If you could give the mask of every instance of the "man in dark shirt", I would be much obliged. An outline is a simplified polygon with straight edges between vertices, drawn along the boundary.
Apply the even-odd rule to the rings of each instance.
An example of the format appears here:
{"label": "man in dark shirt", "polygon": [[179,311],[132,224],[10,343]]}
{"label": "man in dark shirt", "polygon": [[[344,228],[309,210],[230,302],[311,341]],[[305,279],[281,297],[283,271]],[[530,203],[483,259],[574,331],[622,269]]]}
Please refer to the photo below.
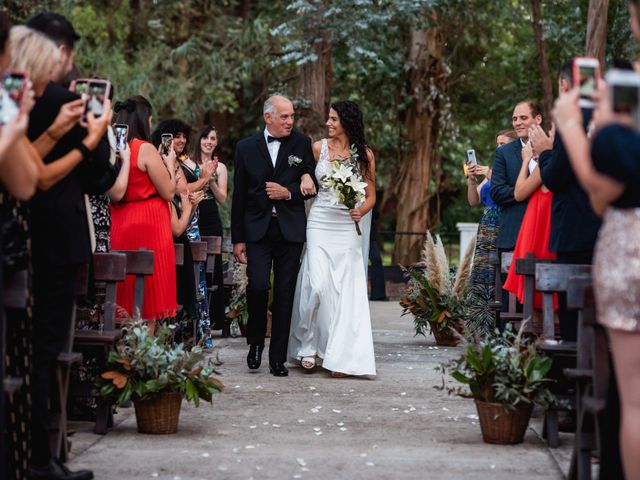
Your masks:
{"label": "man in dark shirt", "polygon": [[[553,193],[549,250],[557,254],[556,262],[562,264],[592,264],[593,251],[601,221],[591,208],[588,196],[579,183],[572,169],[559,133],[552,139],[539,129],[532,136],[532,144],[535,154],[539,154],[539,167],[543,184]],[[565,341],[577,341],[577,312],[566,310],[566,294],[558,294],[558,301],[561,338]],[[559,91],[566,92],[572,88],[572,69],[573,61],[569,60],[563,65],[559,77]],[[585,130],[591,116],[591,110],[582,110],[585,121]]]}
{"label": "man in dark shirt", "polygon": [[[75,302],[75,288],[80,266],[89,262],[91,250],[83,187],[80,172],[82,164],[87,157],[108,159],[110,149],[102,140],[92,152],[86,145],[87,130],[77,124],[60,138],[55,138],[55,146],[43,160],[47,165],[74,151],[80,160],[77,166],[56,182],[37,192],[31,203],[31,230],[34,298],[33,377],[32,391],[33,409],[31,424],[32,462],[27,475],[31,479],[91,480],[94,474],[87,470],[72,472],[64,466],[50,449],[49,440],[50,413],[49,408],[49,388],[55,372],[56,359],[71,339],[71,320]],[[38,98],[30,116],[28,135],[32,141],[44,134],[49,134],[47,130],[53,123],[63,105],[80,97],[53,82],[62,82],[72,66],[75,42],[79,37],[66,17],[51,13],[43,13],[30,20],[26,25],[45,34],[57,44],[61,54],[61,61],[52,74],[52,80],[42,96]]]}

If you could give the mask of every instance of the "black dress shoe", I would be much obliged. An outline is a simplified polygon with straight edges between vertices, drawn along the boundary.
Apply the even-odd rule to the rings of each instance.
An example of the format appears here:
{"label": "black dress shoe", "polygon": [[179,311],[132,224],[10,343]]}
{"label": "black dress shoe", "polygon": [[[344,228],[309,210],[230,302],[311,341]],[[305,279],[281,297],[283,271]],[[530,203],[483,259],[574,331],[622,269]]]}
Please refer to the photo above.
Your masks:
{"label": "black dress shoe", "polygon": [[264,345],[250,345],[250,349],[247,358],[247,362],[248,368],[254,370],[259,368],[261,364],[261,359]]}
{"label": "black dress shoe", "polygon": [[274,376],[281,377],[288,376],[288,370],[283,363],[280,362],[270,363],[270,373],[274,375]]}
{"label": "black dress shoe", "polygon": [[59,460],[54,458],[50,460],[46,466],[42,467],[30,466],[27,470],[27,478],[30,480],[91,480],[95,477],[92,472],[88,470],[80,470],[73,472],[63,465]]}

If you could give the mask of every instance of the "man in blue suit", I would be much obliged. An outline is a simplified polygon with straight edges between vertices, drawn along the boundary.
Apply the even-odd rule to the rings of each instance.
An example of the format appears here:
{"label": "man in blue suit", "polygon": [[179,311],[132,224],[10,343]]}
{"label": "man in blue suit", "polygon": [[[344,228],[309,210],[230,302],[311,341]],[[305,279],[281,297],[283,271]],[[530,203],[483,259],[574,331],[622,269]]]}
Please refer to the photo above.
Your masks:
{"label": "man in blue suit", "polygon": [[[514,194],[515,186],[522,164],[522,148],[527,144],[529,128],[542,124],[542,113],[536,103],[530,100],[525,100],[515,106],[512,117],[512,125],[519,139],[496,149],[492,172],[490,194],[494,202],[502,208],[499,219],[499,230],[496,244],[498,250],[499,260],[503,253],[514,249],[528,201],[517,201]],[[503,274],[502,283],[506,282],[506,276]],[[502,298],[506,298],[507,294],[504,290]],[[507,306],[507,302],[503,302],[503,306]]]}

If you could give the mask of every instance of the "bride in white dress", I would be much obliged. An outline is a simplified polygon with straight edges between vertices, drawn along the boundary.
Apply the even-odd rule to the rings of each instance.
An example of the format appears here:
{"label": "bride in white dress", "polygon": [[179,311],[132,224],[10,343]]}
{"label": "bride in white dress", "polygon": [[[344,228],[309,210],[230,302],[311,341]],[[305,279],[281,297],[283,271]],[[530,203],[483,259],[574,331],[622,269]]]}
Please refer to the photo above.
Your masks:
{"label": "bride in white dress", "polygon": [[[314,143],[313,152],[317,163],[315,172],[320,188],[308,215],[306,234],[307,238],[306,249],[297,279],[288,350],[290,357],[300,362],[306,370],[321,365],[336,377],[351,375],[376,375],[376,370],[367,289],[367,264],[371,210],[375,203],[375,161],[372,151],[366,146],[361,112],[355,103],[348,101],[332,103],[327,124],[329,138]],[[355,145],[359,154],[358,163],[367,186],[365,202],[350,211],[343,205],[332,205],[330,192],[322,186],[322,179],[331,172],[332,162],[339,158],[349,157],[350,145]],[[359,222],[363,235],[357,235],[354,222]]]}

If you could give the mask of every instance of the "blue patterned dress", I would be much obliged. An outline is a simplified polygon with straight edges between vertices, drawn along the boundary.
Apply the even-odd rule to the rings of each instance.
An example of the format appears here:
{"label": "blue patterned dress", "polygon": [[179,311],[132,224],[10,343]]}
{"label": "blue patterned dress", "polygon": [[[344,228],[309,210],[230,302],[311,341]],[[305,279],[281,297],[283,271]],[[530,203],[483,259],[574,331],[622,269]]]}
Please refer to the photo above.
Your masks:
{"label": "blue patterned dress", "polygon": [[495,312],[489,307],[495,298],[495,265],[491,261],[491,256],[497,252],[496,241],[498,233],[498,222],[500,210],[490,197],[490,180],[481,187],[480,194],[480,199],[485,208],[484,212],[479,222],[472,269],[466,294],[468,304],[467,327],[470,332],[476,332],[480,334],[485,334],[495,329]]}

